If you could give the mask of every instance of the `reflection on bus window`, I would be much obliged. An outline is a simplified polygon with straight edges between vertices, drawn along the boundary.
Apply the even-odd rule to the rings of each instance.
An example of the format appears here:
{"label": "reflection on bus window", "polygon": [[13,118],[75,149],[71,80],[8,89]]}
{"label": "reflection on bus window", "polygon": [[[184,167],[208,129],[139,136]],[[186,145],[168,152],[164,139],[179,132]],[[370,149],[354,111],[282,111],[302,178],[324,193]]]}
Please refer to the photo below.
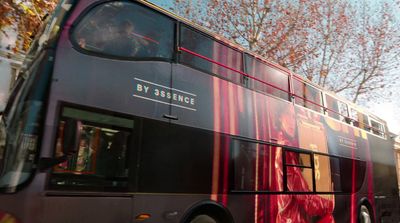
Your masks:
{"label": "reflection on bus window", "polygon": [[[238,71],[243,71],[243,64],[241,52],[225,45],[199,32],[193,30],[183,25],[182,24],[180,31],[180,45],[184,48],[214,61],[215,63],[206,60],[196,55],[183,51],[180,53],[180,61],[183,63],[194,67],[217,75],[239,84],[241,81],[241,75]],[[221,64],[233,69],[231,70],[221,66]]]}
{"label": "reflection on bus window", "polygon": [[282,148],[268,145],[240,140],[233,140],[232,156],[233,166],[233,182],[232,189],[238,191],[256,191],[263,192],[270,191],[275,192],[283,190],[282,185],[282,181],[272,179],[275,174],[275,169],[282,169],[282,165],[280,154],[282,154]]}
{"label": "reflection on bus window", "polygon": [[239,190],[254,191],[256,183],[255,169],[254,165],[257,159],[257,147],[256,149],[257,144],[248,142],[235,141],[233,152],[234,168],[235,172],[234,177],[234,189]]}
{"label": "reflection on bus window", "polygon": [[329,95],[325,95],[326,97],[326,102],[328,110],[327,111],[328,116],[339,120],[340,118],[339,102],[338,100],[334,98]]}
{"label": "reflection on bus window", "polygon": [[293,78],[293,84],[295,99],[295,103],[318,112],[322,112],[323,111],[322,106],[322,101],[321,92],[317,89],[310,85],[296,78]]}
{"label": "reflection on bus window", "polygon": [[[73,118],[80,116],[80,120],[83,124],[81,128],[77,152],[68,158],[65,162],[61,163],[54,167],[51,182],[52,186],[57,187],[82,187],[82,189],[93,189],[106,190],[113,187],[122,188],[126,188],[129,168],[127,160],[129,151],[129,141],[131,137],[131,132],[123,127],[128,126],[133,127],[133,121],[116,117],[89,112],[82,111],[77,109],[65,108],[63,116],[74,116]],[[63,146],[65,121],[61,120],[59,126],[58,136],[56,146],[56,156],[63,156]]]}
{"label": "reflection on bus window", "polygon": [[128,58],[171,58],[173,51],[173,39],[174,23],[173,21],[142,6],[137,5],[133,3],[122,2],[114,2],[100,5],[94,8],[82,19],[74,30],[73,35],[74,40],[77,45],[86,50],[107,55]]}
{"label": "reflection on bus window", "polygon": [[246,54],[245,56],[246,72],[251,76],[255,77],[258,80],[250,79],[250,88],[270,94],[271,94],[286,100],[289,100],[289,78],[288,74],[280,70],[273,67],[273,66],[251,56]]}

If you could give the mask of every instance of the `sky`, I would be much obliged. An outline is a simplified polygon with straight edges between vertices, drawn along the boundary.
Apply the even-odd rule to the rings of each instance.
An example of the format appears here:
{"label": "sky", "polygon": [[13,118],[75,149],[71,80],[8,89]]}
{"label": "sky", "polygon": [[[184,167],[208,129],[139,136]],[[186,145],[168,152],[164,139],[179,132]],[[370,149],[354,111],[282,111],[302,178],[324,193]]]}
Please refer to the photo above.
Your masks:
{"label": "sky", "polygon": [[[400,135],[400,78],[398,80],[397,78],[395,85],[393,89],[394,91],[392,96],[387,100],[383,100],[383,102],[372,103],[368,105],[371,112],[375,114],[379,117],[382,118],[387,121],[389,128],[390,131],[395,134]],[[399,69],[398,72],[396,76],[400,77],[400,71]]]}
{"label": "sky", "polygon": [[[387,122],[390,132],[400,135],[400,93],[395,92],[395,93],[392,97],[388,99],[382,100],[384,102],[372,102],[366,103],[367,110],[379,117],[383,119]],[[172,8],[174,0],[148,0],[151,2],[167,9]],[[367,0],[374,4],[379,2],[383,0]],[[400,89],[400,78],[394,89]],[[400,69],[398,72],[400,77]],[[358,1],[354,0],[355,4]],[[197,1],[193,0],[191,1]]]}
{"label": "sky", "polygon": [[389,129],[392,133],[399,134],[400,134],[400,118],[398,107],[394,103],[386,102],[387,103],[376,104],[372,104],[371,108],[370,108],[373,113],[387,121]]}

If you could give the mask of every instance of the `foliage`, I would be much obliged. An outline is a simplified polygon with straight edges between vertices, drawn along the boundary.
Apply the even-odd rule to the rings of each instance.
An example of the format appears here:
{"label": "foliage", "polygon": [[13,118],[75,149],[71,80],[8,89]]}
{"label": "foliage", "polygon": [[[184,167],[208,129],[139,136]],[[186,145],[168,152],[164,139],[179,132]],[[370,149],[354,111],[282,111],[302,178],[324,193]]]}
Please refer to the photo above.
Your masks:
{"label": "foliage", "polygon": [[213,0],[191,0],[187,1],[175,0],[174,10],[185,17],[215,32],[220,34],[268,59],[276,62],[284,66],[314,82],[330,90],[344,95],[356,102],[370,97],[381,89],[387,89],[392,82],[395,70],[400,67],[399,59],[400,49],[400,31],[398,27],[398,19],[394,12],[399,9],[399,4],[390,0],[380,3],[365,0],[361,3],[342,0],[316,0],[312,1],[300,0],[229,0],[225,1]]}
{"label": "foliage", "polygon": [[14,49],[15,52],[26,51],[29,47],[32,39],[39,30],[43,27],[44,21],[48,14],[52,12],[57,4],[57,0],[3,0],[0,4],[0,29],[3,35],[7,35],[5,29],[11,27],[14,31],[18,33],[16,43]]}

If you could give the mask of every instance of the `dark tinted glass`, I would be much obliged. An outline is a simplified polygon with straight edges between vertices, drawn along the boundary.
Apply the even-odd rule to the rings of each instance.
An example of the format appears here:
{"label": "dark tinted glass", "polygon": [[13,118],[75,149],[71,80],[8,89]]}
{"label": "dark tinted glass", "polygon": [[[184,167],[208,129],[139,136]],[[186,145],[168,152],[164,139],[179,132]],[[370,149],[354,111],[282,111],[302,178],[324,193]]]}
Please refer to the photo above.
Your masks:
{"label": "dark tinted glass", "polygon": [[293,78],[293,85],[295,97],[295,103],[311,109],[318,112],[323,112],[322,105],[321,92],[317,89],[306,83],[296,78]]}
{"label": "dark tinted glass", "polygon": [[249,79],[249,87],[263,92],[277,96],[286,100],[290,99],[289,98],[289,78],[288,74],[249,55],[245,55],[246,73],[253,77],[257,79]]}
{"label": "dark tinted glass", "polygon": [[283,191],[282,181],[278,180],[282,178],[282,166],[281,159],[282,149],[279,147],[274,147],[262,144],[239,140],[232,140],[232,156],[233,166],[232,189],[236,191]]}
{"label": "dark tinted glass", "polygon": [[295,103],[302,106],[305,106],[305,86],[303,82],[295,78],[292,79],[293,83],[293,89],[295,97]]}
{"label": "dark tinted glass", "polygon": [[174,21],[143,6],[127,2],[113,2],[100,5],[91,10],[79,23],[73,31],[73,38],[76,44],[86,50],[106,55],[128,58],[172,58],[174,43]]}
{"label": "dark tinted glass", "polygon": [[240,190],[253,191],[257,188],[255,186],[256,184],[256,176],[255,172],[256,170],[255,165],[257,161],[257,151],[256,144],[254,143],[239,141],[235,141],[233,148],[234,173],[234,185],[233,190]]}
{"label": "dark tinted glass", "polygon": [[342,189],[341,176],[340,159],[335,157],[330,157],[331,178],[332,179],[333,187],[333,191],[336,192],[341,192],[344,190]]}
{"label": "dark tinted glass", "polygon": [[[212,177],[214,135],[210,132],[202,130],[158,121],[144,120],[142,130],[140,163],[138,181],[139,179],[138,190],[141,192],[177,193],[211,193]],[[221,144],[219,148],[226,148],[226,145]],[[225,143],[225,138],[220,140]]]}
{"label": "dark tinted glass", "polygon": [[327,112],[329,117],[330,116],[331,117],[339,120],[340,118],[340,113],[339,104],[338,100],[334,98],[329,95],[325,95],[327,107],[328,108]]}
{"label": "dark tinted glass", "polygon": [[[242,53],[216,41],[209,37],[199,32],[191,30],[191,29],[185,26],[181,26],[181,34],[180,32],[181,39],[180,46],[194,53],[189,53],[184,50],[181,52],[180,61],[185,64],[189,65],[201,70],[212,73],[227,79],[236,83],[240,83],[242,78],[240,73],[235,71],[243,71]],[[208,61],[207,59],[214,61],[215,63]],[[227,69],[226,67],[232,68],[234,70]]]}
{"label": "dark tinted glass", "polygon": [[[334,170],[335,177],[338,182],[338,178],[340,175],[340,187],[337,182],[336,184],[335,182],[335,191],[337,191],[341,188],[341,192],[351,193],[352,191],[352,185],[355,184],[355,192],[359,191],[364,182],[366,167],[366,161],[354,160],[347,158],[339,158],[339,170]],[[336,164],[332,166],[336,168],[337,165]],[[335,164],[338,161],[334,161]],[[354,176],[352,176],[353,174],[354,172]]]}

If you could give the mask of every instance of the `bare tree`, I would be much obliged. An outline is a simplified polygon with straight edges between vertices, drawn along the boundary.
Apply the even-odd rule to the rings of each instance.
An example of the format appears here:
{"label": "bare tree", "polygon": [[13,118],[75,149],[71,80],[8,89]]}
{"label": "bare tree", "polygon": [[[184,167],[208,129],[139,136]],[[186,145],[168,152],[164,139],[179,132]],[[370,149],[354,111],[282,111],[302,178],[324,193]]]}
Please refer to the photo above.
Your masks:
{"label": "bare tree", "polygon": [[181,0],[176,0],[175,9],[186,17],[226,37],[243,46],[304,76],[310,80],[328,89],[346,96],[356,102],[364,98],[371,98],[380,89],[386,88],[390,85],[393,71],[399,67],[400,38],[394,13],[390,9],[398,6],[395,2],[390,0],[379,5],[365,2],[361,4],[353,3],[343,0],[319,0],[315,1],[295,0],[266,0],[262,1],[254,0],[224,1],[212,0],[186,1],[183,5]]}
{"label": "bare tree", "polygon": [[400,32],[396,23],[394,14],[387,3],[383,3],[382,5],[372,8],[364,3],[360,10],[356,12],[354,30],[354,34],[349,50],[346,69],[344,69],[340,72],[344,75],[342,82],[337,82],[333,86],[336,93],[344,92],[353,99],[353,103],[362,99],[373,99],[375,95],[383,96],[382,91],[388,96],[391,92],[386,90],[390,89],[395,80],[394,73],[400,66],[399,60],[400,58]]}

